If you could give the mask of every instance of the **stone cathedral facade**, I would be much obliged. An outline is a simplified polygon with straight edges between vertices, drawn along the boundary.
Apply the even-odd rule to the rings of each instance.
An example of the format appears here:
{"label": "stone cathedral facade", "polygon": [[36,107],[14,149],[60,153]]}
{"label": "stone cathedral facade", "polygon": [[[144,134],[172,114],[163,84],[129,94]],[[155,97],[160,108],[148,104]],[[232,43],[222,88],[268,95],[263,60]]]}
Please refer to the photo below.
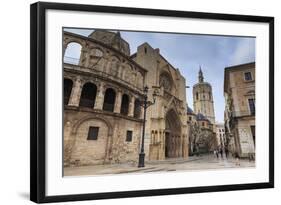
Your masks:
{"label": "stone cathedral facade", "polygon": [[[103,30],[96,30],[87,37],[64,31],[63,42],[64,61],[63,65],[64,73],[64,166],[74,166],[129,162],[137,163],[140,149],[143,121],[143,112],[142,102],[144,95],[144,87],[148,85],[148,100],[153,101],[152,93],[157,93],[155,104],[148,108],[147,113],[144,148],[145,147],[146,160],[163,160],[169,158],[188,158],[188,138],[189,128],[187,123],[186,96],[186,86],[185,79],[181,74],[178,69],[173,67],[160,53],[160,49],[154,49],[147,42],[137,47],[137,53],[131,54],[129,44],[121,37],[120,33]],[[77,59],[72,59],[67,56],[67,51],[72,43],[80,47],[81,51]]]}

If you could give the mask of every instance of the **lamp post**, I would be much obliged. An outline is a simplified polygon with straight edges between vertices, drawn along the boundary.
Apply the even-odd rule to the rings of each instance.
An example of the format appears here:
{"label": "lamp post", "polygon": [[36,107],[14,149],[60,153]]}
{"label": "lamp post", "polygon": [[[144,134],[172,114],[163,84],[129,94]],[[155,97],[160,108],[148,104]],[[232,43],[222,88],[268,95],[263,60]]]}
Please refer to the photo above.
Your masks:
{"label": "lamp post", "polygon": [[138,168],[146,166],[144,164],[145,159],[144,144],[145,129],[146,119],[146,112],[147,108],[154,104],[155,104],[156,98],[156,96],[157,94],[155,89],[153,95],[153,100],[152,102],[147,100],[148,98],[147,94],[148,92],[148,86],[145,86],[144,91],[144,99],[145,100],[141,101],[141,105],[144,109],[143,129],[142,133],[141,146],[141,150],[139,154],[139,159]]}

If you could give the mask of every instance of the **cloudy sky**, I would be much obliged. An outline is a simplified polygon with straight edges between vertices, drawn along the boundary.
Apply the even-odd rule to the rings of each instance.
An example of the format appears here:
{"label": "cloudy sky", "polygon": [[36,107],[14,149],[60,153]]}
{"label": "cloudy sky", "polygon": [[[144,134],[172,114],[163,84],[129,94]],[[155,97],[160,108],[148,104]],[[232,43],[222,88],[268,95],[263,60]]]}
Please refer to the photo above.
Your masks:
{"label": "cloudy sky", "polygon": [[[223,90],[224,68],[228,66],[236,65],[255,61],[255,38],[247,37],[220,36],[185,34],[152,33],[148,32],[130,32],[120,31],[121,35],[130,45],[131,54],[135,53],[138,46],[145,42],[149,43],[154,48],[159,48],[161,53],[175,68],[179,68],[180,72],[186,79],[186,85],[191,87],[187,89],[187,99],[189,107],[193,109],[192,86],[198,82],[198,76],[199,66],[201,65],[205,81],[210,83],[213,89],[214,103],[216,121],[223,122],[224,118],[224,101]],[[94,30],[84,29],[64,29],[70,32],[76,33],[82,35],[87,36]],[[78,51],[74,48],[65,54],[70,57]]]}

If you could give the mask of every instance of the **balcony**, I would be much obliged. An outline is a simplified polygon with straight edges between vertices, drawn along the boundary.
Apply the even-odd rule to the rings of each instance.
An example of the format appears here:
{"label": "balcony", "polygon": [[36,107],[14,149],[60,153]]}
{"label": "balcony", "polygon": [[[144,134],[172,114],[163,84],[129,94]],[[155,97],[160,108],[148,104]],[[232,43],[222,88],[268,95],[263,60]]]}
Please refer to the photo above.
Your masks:
{"label": "balcony", "polygon": [[77,65],[78,65],[80,60],[79,59],[70,57],[64,56],[63,62],[68,64]]}
{"label": "balcony", "polygon": [[143,88],[140,88],[133,84],[134,82],[127,81],[115,75],[113,75],[110,73],[108,73],[98,70],[97,67],[93,67],[91,68],[79,65],[79,59],[64,57],[64,68],[67,69],[72,69],[74,70],[88,72],[103,78],[109,79],[113,81],[116,81],[123,84],[132,89],[137,90],[141,93],[143,93]]}
{"label": "balcony", "polygon": [[247,111],[232,111],[231,113],[231,117],[242,117],[251,116],[255,116],[255,110],[251,111],[245,110]]}

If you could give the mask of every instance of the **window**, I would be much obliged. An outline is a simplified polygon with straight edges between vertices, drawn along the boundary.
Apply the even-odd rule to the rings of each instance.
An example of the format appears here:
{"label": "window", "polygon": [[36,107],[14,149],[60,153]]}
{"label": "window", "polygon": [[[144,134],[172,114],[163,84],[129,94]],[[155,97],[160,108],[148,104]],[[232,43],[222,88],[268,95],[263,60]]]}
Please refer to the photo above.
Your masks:
{"label": "window", "polygon": [[192,121],[192,117],[189,117],[189,121]]}
{"label": "window", "polygon": [[126,136],[126,140],[127,142],[131,142],[132,140],[132,136],[133,132],[129,130],[128,129]]}
{"label": "window", "polygon": [[125,94],[123,94],[122,98],[121,109],[120,113],[124,115],[128,115],[129,103],[129,96]]}
{"label": "window", "polygon": [[141,104],[140,100],[136,99],[134,103],[134,117],[136,118],[140,118],[141,116],[140,117],[141,113]]}
{"label": "window", "polygon": [[160,76],[160,78],[159,83],[160,87],[164,87],[164,90],[170,92],[172,88],[172,82],[171,78],[168,74],[164,73],[163,72]]}
{"label": "window", "polygon": [[95,104],[95,101],[97,89],[96,85],[95,85],[91,83],[87,83],[85,84],[84,85],[81,94],[79,105],[80,107],[84,107],[93,108]]}
{"label": "window", "polygon": [[245,80],[247,81],[251,81],[252,79],[252,77],[251,72],[245,72],[244,75]]}
{"label": "window", "polygon": [[253,99],[248,99],[249,107],[251,115],[255,115],[255,100]]}
{"label": "window", "polygon": [[199,96],[198,97],[198,92],[196,92],[196,100],[198,100]]}
{"label": "window", "polygon": [[105,93],[104,101],[103,106],[103,110],[113,112],[114,110],[115,98],[116,94],[115,92],[112,88],[108,88]]}
{"label": "window", "polygon": [[80,60],[81,51],[82,47],[79,43],[73,42],[72,42],[68,44],[66,49],[65,52],[64,59],[64,63],[72,64],[74,65],[78,65]]}
{"label": "window", "polygon": [[68,79],[64,79],[64,105],[68,105],[68,104],[70,97],[72,89],[73,84],[72,80]]}
{"label": "window", "polygon": [[255,146],[255,126],[249,126],[251,127],[251,131],[253,139],[254,144]]}
{"label": "window", "polygon": [[144,49],[145,55],[147,52],[147,48],[145,46]]}
{"label": "window", "polygon": [[87,140],[97,140],[98,139],[98,135],[99,127],[89,127],[88,136]]}
{"label": "window", "polygon": [[103,56],[103,52],[99,49],[97,48],[93,50],[94,56],[97,57],[102,57]]}

